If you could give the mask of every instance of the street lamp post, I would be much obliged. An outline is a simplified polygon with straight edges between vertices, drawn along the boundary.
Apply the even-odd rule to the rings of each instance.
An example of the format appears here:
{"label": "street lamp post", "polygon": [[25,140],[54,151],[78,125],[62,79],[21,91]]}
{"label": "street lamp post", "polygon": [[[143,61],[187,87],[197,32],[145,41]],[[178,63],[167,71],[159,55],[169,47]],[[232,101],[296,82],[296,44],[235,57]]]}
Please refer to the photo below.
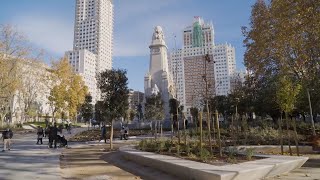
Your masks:
{"label": "street lamp post", "polygon": [[312,107],[310,97],[310,91],[308,88],[307,90],[308,101],[309,105],[310,115],[312,126],[312,131],[313,135],[316,135],[314,122],[313,117]]}

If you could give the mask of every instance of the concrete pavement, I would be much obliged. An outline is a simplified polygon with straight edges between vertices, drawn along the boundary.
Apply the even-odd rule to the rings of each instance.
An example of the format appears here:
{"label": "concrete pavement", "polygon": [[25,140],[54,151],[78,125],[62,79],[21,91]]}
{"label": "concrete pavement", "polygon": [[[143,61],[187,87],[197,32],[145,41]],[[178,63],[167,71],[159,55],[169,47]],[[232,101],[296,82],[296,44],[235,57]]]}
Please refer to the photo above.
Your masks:
{"label": "concrete pavement", "polygon": [[[60,155],[63,149],[48,149],[47,144],[48,140],[44,138],[44,145],[36,145],[36,133],[29,134],[15,134],[11,151],[0,152],[0,180],[9,180],[22,179],[26,180],[31,179],[63,179],[60,167]],[[313,163],[313,167],[309,166],[309,165],[298,169],[286,175],[282,175],[274,178],[275,179],[319,179],[320,177],[319,161],[320,157],[317,156],[313,159],[317,159]],[[143,174],[139,174],[138,170],[145,169],[145,167],[132,163],[126,161],[125,163],[119,161],[119,157],[116,153],[109,156],[105,156],[104,160],[109,163],[114,164],[122,169],[124,169],[134,175],[143,176]],[[86,143],[72,143],[70,147],[75,148],[85,145],[89,146],[101,144],[97,142],[88,142]],[[77,129],[73,129],[71,135],[65,134],[67,138],[79,132],[86,130],[88,128],[81,128]],[[163,172],[162,174],[158,171],[150,170],[153,177],[163,177]],[[108,179],[110,172],[109,172],[94,178],[95,179]],[[148,138],[148,136],[142,136],[140,137],[130,137],[131,141],[140,140],[138,139]],[[99,156],[95,157],[101,164],[101,168],[106,168],[105,163],[101,162]],[[86,158],[81,159],[81,155],[76,160],[86,161]],[[116,141],[117,143],[126,144],[125,141]],[[1,142],[0,149],[1,151],[4,145]],[[127,167],[122,167],[124,163]]]}
{"label": "concrete pavement", "polygon": [[[26,180],[31,179],[44,179],[48,180],[53,179],[61,179],[60,164],[60,156],[62,149],[48,149],[48,139],[46,138],[43,139],[43,145],[36,145],[36,133],[28,133],[26,134],[15,134],[12,141],[13,143],[10,151],[0,152],[0,180],[11,180],[22,179]],[[71,135],[64,133],[66,137],[70,137],[72,135],[81,131],[86,130],[86,128],[80,128],[74,129]],[[3,148],[3,144],[1,141],[0,150],[4,149]]]}
{"label": "concrete pavement", "polygon": [[[47,139],[44,139],[44,145],[36,145],[36,135],[32,134],[27,134],[23,135],[14,135],[13,143],[10,151],[0,152],[0,180],[23,179],[60,179],[59,154],[60,156],[61,150],[59,149],[48,149],[47,144]],[[1,144],[1,150],[3,147]]]}

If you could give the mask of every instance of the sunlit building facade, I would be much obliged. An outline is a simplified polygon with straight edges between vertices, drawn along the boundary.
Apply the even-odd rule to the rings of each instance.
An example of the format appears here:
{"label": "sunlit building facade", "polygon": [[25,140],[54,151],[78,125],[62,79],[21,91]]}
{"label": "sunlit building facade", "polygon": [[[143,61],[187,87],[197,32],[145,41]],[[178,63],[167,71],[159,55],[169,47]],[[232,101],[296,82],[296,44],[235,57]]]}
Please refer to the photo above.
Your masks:
{"label": "sunlit building facade", "polygon": [[[235,72],[235,48],[228,44],[215,45],[214,40],[214,31],[213,24],[206,22],[200,17],[194,17],[193,24],[183,29],[183,46],[181,49],[177,49],[170,53],[169,68],[172,75],[175,86],[177,97],[181,104],[185,106],[185,110],[188,114],[190,107],[196,107],[200,105],[205,96],[210,97],[218,95],[227,95],[230,93],[231,89],[230,79]],[[205,55],[207,54],[210,60],[210,61],[205,62]],[[208,91],[206,91],[206,84],[204,80],[206,76]]]}
{"label": "sunlit building facade", "polygon": [[66,52],[66,55],[75,72],[81,75],[84,79],[85,83],[88,87],[89,91],[93,98],[93,103],[94,103],[101,98],[97,89],[96,74],[104,70],[113,68],[112,67],[113,33],[114,16],[113,7],[113,0],[76,0],[76,10],[74,32],[74,36],[73,51]]}

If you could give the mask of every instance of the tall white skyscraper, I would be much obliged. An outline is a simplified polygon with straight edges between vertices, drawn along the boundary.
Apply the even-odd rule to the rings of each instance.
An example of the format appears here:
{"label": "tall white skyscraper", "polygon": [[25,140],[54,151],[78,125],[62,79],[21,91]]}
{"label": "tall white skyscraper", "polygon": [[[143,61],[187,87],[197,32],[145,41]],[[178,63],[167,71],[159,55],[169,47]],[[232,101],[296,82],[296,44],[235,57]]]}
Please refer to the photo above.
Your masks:
{"label": "tall white skyscraper", "polygon": [[217,45],[214,50],[214,58],[215,64],[214,69],[214,73],[216,85],[215,87],[216,95],[228,95],[230,92],[232,88],[231,84],[231,80],[235,74],[236,70],[235,55],[235,48],[233,47],[229,44],[220,44],[222,45]]}
{"label": "tall white skyscraper", "polygon": [[95,103],[100,97],[97,89],[96,74],[104,70],[113,68],[112,67],[113,33],[114,16],[113,11],[113,0],[76,0],[76,11],[75,18],[73,51],[66,52],[66,56],[68,57],[69,61],[75,72],[81,75],[84,79],[85,83],[88,87],[89,91],[93,98],[93,103]]}
{"label": "tall white skyscraper", "polygon": [[[170,74],[172,74],[174,83],[177,90],[177,98],[184,106],[186,111],[188,112],[190,107],[195,106],[205,97],[205,84],[204,80],[205,70],[206,69],[207,80],[208,84],[208,96],[223,95],[227,95],[231,91],[230,77],[232,77],[235,72],[235,48],[227,44],[215,45],[214,40],[214,29],[212,23],[206,23],[201,17],[194,17],[193,24],[183,29],[183,45],[182,49],[178,49],[171,53],[169,63]],[[211,62],[205,63],[205,58],[204,58],[207,53]]]}

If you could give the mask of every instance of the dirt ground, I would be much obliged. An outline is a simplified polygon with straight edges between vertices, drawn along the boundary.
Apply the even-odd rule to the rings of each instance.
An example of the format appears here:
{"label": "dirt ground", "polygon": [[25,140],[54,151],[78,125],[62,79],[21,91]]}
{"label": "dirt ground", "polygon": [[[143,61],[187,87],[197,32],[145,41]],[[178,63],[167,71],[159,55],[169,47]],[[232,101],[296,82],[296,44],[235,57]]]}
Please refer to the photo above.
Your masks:
{"label": "dirt ground", "polygon": [[[121,153],[117,151],[109,151],[109,144],[103,144],[101,145],[92,145],[84,146],[76,148],[65,149],[62,153],[60,160],[60,165],[62,173],[62,177],[65,179],[80,180],[80,179],[97,180],[135,180],[144,179],[163,180],[163,179],[170,180],[178,179],[177,178],[166,174],[160,171],[147,167],[139,165],[127,160],[123,159]],[[114,144],[114,150],[125,144],[122,143],[120,144]]]}
{"label": "dirt ground", "polygon": [[[63,179],[82,180],[131,180],[150,179],[155,180],[175,180],[179,178],[167,174],[149,167],[139,165],[127,160],[123,159],[121,153],[117,151],[109,151],[109,144],[102,143],[98,145],[85,145],[80,147],[67,149],[64,150],[60,158],[60,165]],[[316,155],[310,156],[310,160],[302,167],[287,174],[286,174],[271,178],[266,178],[269,180],[273,179],[302,180],[320,180],[320,154]],[[114,143],[114,150],[124,145],[131,143]]]}

